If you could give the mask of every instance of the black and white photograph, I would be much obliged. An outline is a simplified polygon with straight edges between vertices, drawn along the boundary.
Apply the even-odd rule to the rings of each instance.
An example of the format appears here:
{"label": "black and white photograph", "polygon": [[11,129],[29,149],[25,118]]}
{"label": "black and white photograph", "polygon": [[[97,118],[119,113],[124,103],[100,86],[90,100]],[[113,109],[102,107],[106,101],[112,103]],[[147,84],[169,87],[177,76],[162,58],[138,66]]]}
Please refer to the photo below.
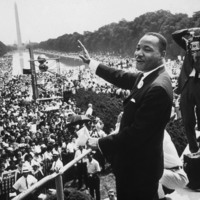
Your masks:
{"label": "black and white photograph", "polygon": [[0,127],[0,200],[200,200],[200,12],[200,0],[194,0],[80,0],[0,0]]}

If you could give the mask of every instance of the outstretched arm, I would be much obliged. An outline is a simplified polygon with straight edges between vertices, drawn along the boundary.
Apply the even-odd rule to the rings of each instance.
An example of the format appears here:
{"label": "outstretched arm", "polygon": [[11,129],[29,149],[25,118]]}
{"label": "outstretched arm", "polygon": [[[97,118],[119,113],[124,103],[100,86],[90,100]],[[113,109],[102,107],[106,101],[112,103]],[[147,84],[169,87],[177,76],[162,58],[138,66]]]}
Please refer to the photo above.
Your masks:
{"label": "outstretched arm", "polygon": [[78,42],[79,46],[77,47],[81,48],[82,52],[82,55],[79,55],[79,56],[82,60],[84,63],[89,64],[91,59],[89,54],[87,50],[83,44],[82,44],[80,40],[78,40]]}

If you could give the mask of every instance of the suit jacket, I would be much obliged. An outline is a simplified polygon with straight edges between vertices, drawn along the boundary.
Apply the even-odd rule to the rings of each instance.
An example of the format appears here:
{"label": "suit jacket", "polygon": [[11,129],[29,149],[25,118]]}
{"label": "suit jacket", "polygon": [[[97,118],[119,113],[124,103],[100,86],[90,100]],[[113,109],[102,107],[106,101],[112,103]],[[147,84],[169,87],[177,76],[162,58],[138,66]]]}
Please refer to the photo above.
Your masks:
{"label": "suit jacket", "polygon": [[[144,79],[144,85],[139,90],[137,87],[137,81],[138,74],[125,72],[104,66],[105,65],[100,64],[97,69],[96,74],[109,82],[114,84],[119,87],[132,90],[130,95],[123,103],[124,111],[121,122],[119,133],[115,135],[110,135],[99,140],[99,146],[104,156],[111,162],[118,184],[120,181],[122,187],[128,187],[129,192],[133,190],[133,186],[138,186],[151,183],[154,183],[159,180],[163,172],[163,136],[165,127],[170,118],[173,97],[172,92],[172,88],[170,78],[164,67],[159,68]],[[127,186],[126,182],[127,182],[132,184]]]}
{"label": "suit jacket", "polygon": [[[181,93],[187,82],[190,74],[192,72],[193,66],[193,59],[191,55],[187,53],[186,52],[182,67],[178,80],[178,86],[176,92],[177,94],[181,94]],[[187,49],[185,40],[182,37],[186,36],[188,33],[188,29],[184,29],[176,31],[171,35],[176,43],[186,51]]]}

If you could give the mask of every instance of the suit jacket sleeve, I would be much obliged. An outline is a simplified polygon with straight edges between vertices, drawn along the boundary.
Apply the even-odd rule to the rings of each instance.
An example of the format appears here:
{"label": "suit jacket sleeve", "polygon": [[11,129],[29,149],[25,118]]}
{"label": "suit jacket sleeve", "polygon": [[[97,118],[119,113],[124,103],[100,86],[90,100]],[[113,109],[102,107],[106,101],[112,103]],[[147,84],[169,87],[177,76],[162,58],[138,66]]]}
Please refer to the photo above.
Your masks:
{"label": "suit jacket sleeve", "polygon": [[144,97],[139,106],[134,116],[133,123],[129,126],[121,128],[118,134],[108,136],[99,140],[99,146],[101,150],[105,157],[109,158],[114,154],[119,151],[123,151],[127,146],[131,146],[135,149],[142,149],[149,141],[156,140],[159,136],[155,134],[161,133],[164,129],[170,117],[171,109],[171,100],[169,96],[164,88],[160,86],[156,86],[150,88],[148,92],[146,92]]}
{"label": "suit jacket sleeve", "polygon": [[177,44],[185,50],[186,50],[186,43],[184,39],[181,38],[187,35],[188,35],[189,31],[188,33],[188,29],[181,29],[183,30],[174,31],[176,32],[172,33],[172,37]]}
{"label": "suit jacket sleeve", "polygon": [[108,67],[102,64],[100,64],[97,69],[96,72],[96,73],[99,77],[103,77],[103,79],[113,84],[118,87],[123,89],[127,89],[131,90],[132,89],[137,78],[137,73],[129,73],[122,70],[115,69],[110,67]]}

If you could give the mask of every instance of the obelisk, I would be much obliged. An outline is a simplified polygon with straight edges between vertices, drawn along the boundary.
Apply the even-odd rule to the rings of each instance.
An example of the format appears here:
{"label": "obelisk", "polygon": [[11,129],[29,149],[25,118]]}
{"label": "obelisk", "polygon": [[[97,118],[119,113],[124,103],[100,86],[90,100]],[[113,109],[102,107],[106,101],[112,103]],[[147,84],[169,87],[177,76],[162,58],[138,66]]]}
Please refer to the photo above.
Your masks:
{"label": "obelisk", "polygon": [[15,14],[16,26],[17,37],[17,41],[18,45],[17,43],[19,55],[20,67],[19,74],[23,74],[24,63],[23,54],[23,47],[21,39],[21,35],[20,26],[18,12],[17,6],[16,1],[14,6],[15,10]]}

